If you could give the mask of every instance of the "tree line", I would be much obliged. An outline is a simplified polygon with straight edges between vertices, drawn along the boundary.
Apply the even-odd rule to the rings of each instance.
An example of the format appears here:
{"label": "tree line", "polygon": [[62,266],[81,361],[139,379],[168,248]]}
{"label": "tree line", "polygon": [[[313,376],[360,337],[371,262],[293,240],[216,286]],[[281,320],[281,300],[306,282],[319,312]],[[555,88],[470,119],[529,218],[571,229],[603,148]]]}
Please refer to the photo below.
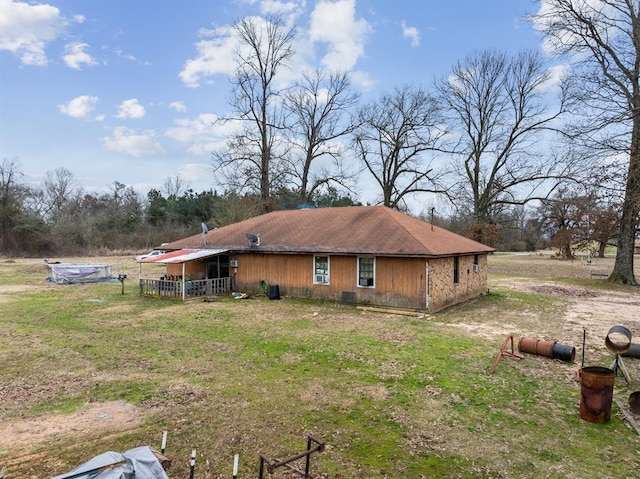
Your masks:
{"label": "tree line", "polygon": [[[251,193],[241,194],[231,191],[219,193],[214,190],[195,192],[177,176],[167,178],[161,189],[151,189],[144,196],[133,188],[117,181],[108,186],[108,192],[99,194],[85,191],[69,169],[61,168],[47,172],[41,184],[26,184],[17,158],[5,158],[0,163],[0,254],[8,256],[35,256],[88,255],[136,252],[187,236],[200,233],[202,222],[210,229],[241,221],[261,213],[259,196]],[[350,196],[342,194],[333,187],[325,191],[316,193],[312,198],[314,206],[323,207],[359,205]],[[299,206],[286,190],[273,195],[278,208],[289,209]]]}
{"label": "tree line", "polygon": [[[640,202],[640,52],[640,6],[624,0],[548,0],[544,9],[529,18],[544,35],[545,52],[568,61],[570,69],[553,69],[539,52],[525,50],[512,55],[496,50],[476,51],[456,63],[448,74],[426,86],[404,84],[365,102],[346,72],[303,71],[296,83],[288,83],[296,30],[277,16],[243,18],[234,25],[238,40],[228,115],[218,120],[228,133],[224,145],[212,152],[211,167],[218,183],[224,185],[224,193],[180,191],[179,178],[168,180],[164,193],[153,189],[142,202],[130,188],[115,182],[107,195],[80,194],[70,187],[72,175],[62,169],[48,174],[42,188],[28,196],[16,181],[16,160],[3,162],[3,192],[0,230],[2,251],[62,246],[54,238],[74,239],[79,247],[155,245],[185,234],[203,221],[220,225],[277,209],[309,205],[358,204],[357,188],[365,179],[375,184],[378,203],[404,211],[417,202],[424,207],[418,213],[484,243],[510,248],[536,248],[547,240],[569,258],[575,244],[596,245],[601,255],[609,243],[617,245],[616,262],[611,280],[637,285],[633,272],[633,257]],[[52,228],[40,241],[25,242],[23,235]],[[446,211],[433,211],[433,200],[446,205]]]}
{"label": "tree line", "polygon": [[[238,194],[234,191],[217,192],[213,190],[195,192],[177,176],[167,178],[161,189],[151,189],[144,195],[117,181],[110,185],[107,193],[98,194],[85,191],[71,172],[63,168],[47,172],[41,185],[28,185],[22,181],[23,174],[16,159],[5,159],[0,162],[0,253],[6,256],[104,255],[139,252],[184,237],[200,233],[203,222],[210,229],[244,220],[262,213],[261,199],[257,193]],[[445,214],[432,208],[418,215],[424,220],[469,237],[482,236],[486,242],[504,251],[531,251],[547,247],[556,247],[563,257],[572,258],[574,248],[594,248],[593,254],[604,256],[604,248],[614,241],[619,222],[619,211],[580,189],[570,190],[563,187],[533,210],[518,206],[503,211],[495,217],[493,225],[473,223],[473,218],[454,209]],[[309,202],[299,204],[299,197],[290,190],[280,190],[272,192],[272,204],[275,209],[352,206],[363,205],[356,198],[332,187],[313,193]]]}

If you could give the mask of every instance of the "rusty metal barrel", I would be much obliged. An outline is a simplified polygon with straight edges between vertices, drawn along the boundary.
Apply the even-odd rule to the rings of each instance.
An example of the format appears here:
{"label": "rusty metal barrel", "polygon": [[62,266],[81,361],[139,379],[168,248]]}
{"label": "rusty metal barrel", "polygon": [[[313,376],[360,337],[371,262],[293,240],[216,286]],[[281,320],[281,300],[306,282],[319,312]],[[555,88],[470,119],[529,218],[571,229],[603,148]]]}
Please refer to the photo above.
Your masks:
{"label": "rusty metal barrel", "polygon": [[620,325],[616,325],[611,327],[605,339],[605,344],[608,350],[618,355],[623,354],[628,351],[632,343],[632,335],[629,329]]}
{"label": "rusty metal barrel", "polygon": [[624,357],[640,358],[640,344],[635,343],[631,343],[629,347],[626,351],[621,354]]}
{"label": "rusty metal barrel", "polygon": [[538,339],[522,337],[518,344],[518,350],[521,352],[539,355],[568,362],[573,362],[575,355],[575,348],[572,346],[562,344]]}
{"label": "rusty metal barrel", "polygon": [[555,342],[553,345],[552,350],[552,358],[560,360],[567,362],[573,362],[575,357],[575,347]]}
{"label": "rusty metal barrel", "polygon": [[640,414],[640,391],[635,391],[630,394],[628,401],[628,404],[630,409],[633,414]]}
{"label": "rusty metal barrel", "polygon": [[610,420],[614,386],[616,373],[612,369],[596,366],[581,368],[581,385],[580,408],[580,416],[583,420],[594,423],[605,423]]}
{"label": "rusty metal barrel", "polygon": [[519,341],[518,346],[518,350],[521,352],[539,355],[551,358],[553,354],[553,342],[538,339],[522,337]]}

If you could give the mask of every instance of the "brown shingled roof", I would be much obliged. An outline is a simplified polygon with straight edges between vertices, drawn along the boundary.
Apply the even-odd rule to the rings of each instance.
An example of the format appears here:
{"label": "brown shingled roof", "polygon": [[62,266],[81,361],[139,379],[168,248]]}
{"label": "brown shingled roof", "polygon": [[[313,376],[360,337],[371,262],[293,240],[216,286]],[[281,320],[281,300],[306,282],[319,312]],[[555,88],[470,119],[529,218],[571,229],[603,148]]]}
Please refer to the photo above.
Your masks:
{"label": "brown shingled roof", "polygon": [[[445,256],[494,252],[492,248],[384,206],[363,206],[276,211],[209,231],[206,235],[206,246],[201,233],[164,245],[163,249],[196,248],[216,248],[238,251],[250,250],[277,253],[367,254],[389,256]],[[250,248],[246,233],[260,235],[260,244]]]}

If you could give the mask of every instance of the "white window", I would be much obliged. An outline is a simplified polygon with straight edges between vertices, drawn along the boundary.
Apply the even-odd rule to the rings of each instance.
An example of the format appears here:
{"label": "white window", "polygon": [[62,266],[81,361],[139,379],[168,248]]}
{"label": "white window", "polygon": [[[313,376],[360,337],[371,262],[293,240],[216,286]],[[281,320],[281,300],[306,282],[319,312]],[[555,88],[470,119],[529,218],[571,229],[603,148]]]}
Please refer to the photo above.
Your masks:
{"label": "white window", "polygon": [[329,256],[314,256],[314,284],[329,284]]}
{"label": "white window", "polygon": [[375,287],[375,257],[358,257],[358,287],[368,287],[372,288]]}

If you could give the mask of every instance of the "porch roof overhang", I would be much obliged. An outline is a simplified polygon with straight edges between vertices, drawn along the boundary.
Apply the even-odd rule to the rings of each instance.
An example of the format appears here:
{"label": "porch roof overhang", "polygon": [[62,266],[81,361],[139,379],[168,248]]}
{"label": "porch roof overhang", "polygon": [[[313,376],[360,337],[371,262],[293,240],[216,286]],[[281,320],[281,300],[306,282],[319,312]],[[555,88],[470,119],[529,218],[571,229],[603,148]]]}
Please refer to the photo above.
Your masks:
{"label": "porch roof overhang", "polygon": [[174,264],[184,263],[217,255],[229,251],[228,249],[181,249],[141,260],[138,263],[151,263]]}

